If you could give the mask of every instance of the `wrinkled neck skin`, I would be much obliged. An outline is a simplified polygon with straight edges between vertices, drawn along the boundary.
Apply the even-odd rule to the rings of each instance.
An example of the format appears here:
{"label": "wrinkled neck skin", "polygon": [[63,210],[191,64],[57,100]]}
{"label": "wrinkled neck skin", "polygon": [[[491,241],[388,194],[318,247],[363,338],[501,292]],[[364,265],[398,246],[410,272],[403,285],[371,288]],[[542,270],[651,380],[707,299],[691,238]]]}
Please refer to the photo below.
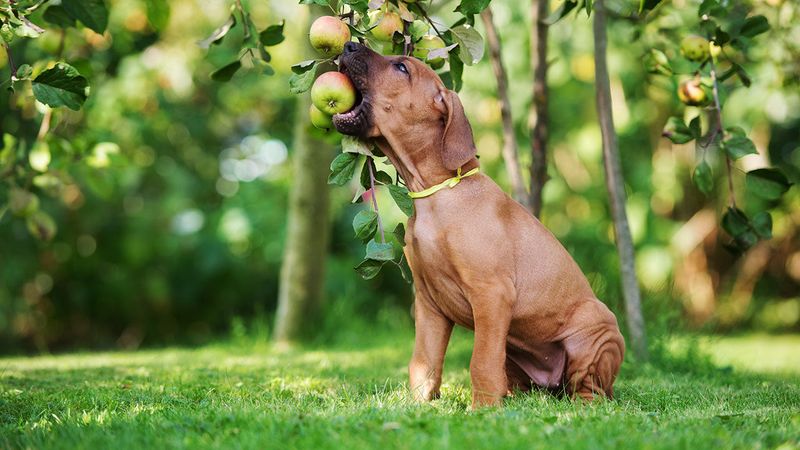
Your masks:
{"label": "wrinkled neck skin", "polygon": [[[456,171],[451,171],[444,167],[441,157],[441,136],[436,136],[424,142],[415,140],[403,139],[385,135],[385,136],[375,139],[375,143],[388,158],[405,182],[410,191],[418,192],[444,181],[449,178],[456,176]],[[462,166],[462,173],[480,165],[475,157]],[[406,142],[412,142],[411,146]]]}

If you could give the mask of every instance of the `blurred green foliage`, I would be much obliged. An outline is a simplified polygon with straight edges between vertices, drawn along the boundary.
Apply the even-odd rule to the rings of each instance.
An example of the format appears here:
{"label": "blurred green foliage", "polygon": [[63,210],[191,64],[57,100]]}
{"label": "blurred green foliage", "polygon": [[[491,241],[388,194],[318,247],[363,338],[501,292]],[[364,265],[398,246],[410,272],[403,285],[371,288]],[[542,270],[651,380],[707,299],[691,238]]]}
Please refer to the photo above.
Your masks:
{"label": "blurred green foliage", "polygon": [[[253,22],[261,29],[286,18],[285,41],[270,49],[274,77],[247,61],[228,83],[214,82],[209,75],[238,57],[241,28],[207,51],[196,45],[230,16],[229,1],[173,0],[167,14],[152,15],[152,0],[112,0],[107,32],[101,36],[88,29],[70,29],[65,33],[64,58],[90,80],[91,91],[82,111],[55,110],[48,139],[51,179],[29,186],[39,195],[40,209],[54,217],[58,230],[49,244],[31,237],[24,222],[6,213],[0,220],[0,351],[43,350],[70,346],[119,347],[201,342],[240,327],[264,327],[274,312],[285,228],[286,199],[291,183],[292,130],[296,99],[288,90],[288,80],[308,32],[293,25],[308,9],[292,1],[250,2]],[[697,115],[677,101],[675,80],[650,76],[642,60],[650,49],[667,41],[678,42],[696,18],[696,4],[680,0],[656,9],[648,22],[625,19],[637,10],[631,1],[609,1],[618,18],[609,24],[609,58],[616,120],[628,190],[628,205],[648,321],[652,328],[688,326],[722,329],[748,328],[800,330],[800,195],[795,187],[777,202],[746,198],[753,209],[773,208],[773,236],[738,259],[724,249],[717,223],[725,206],[722,173],[713,172],[716,194],[706,198],[690,181],[696,161],[693,146],[673,145],[660,134],[669,115]],[[591,25],[583,13],[551,27],[551,139],[543,221],[577,259],[599,297],[621,314],[618,267],[605,191],[594,99]],[[755,12],[766,16],[773,28],[749,49],[751,87],[725,92],[724,120],[743,125],[761,153],[743,158],[738,164],[748,170],[770,164],[782,168],[795,184],[800,180],[800,6],[790,0],[754,1]],[[352,238],[352,219],[364,206],[349,204],[356,186],[332,189],[334,225],[326,278],[326,322],[316,326],[324,339],[347,327],[368,331],[370,322],[409,324],[410,290],[397,271],[385,271],[371,281],[363,281],[352,269],[363,256],[363,247]],[[507,187],[501,154],[500,116],[490,64],[485,60],[465,70],[461,96],[474,129],[482,165],[500,184]],[[504,45],[517,132],[523,151],[529,143],[526,122],[531,90],[528,69],[528,23],[526,2],[495,0],[491,3]],[[11,133],[29,150],[35,141],[44,112],[33,100],[30,84],[17,83],[16,92],[0,91],[0,134]],[[17,64],[51,58],[59,51],[59,33],[49,31],[36,40],[16,40],[9,46]],[[405,217],[381,192],[377,197],[390,229]],[[433,2],[433,17],[452,24],[454,2]],[[0,80],[9,79],[7,55],[0,50]],[[3,186],[0,193],[4,202],[11,191]],[[527,165],[530,152],[522,151],[521,160]]]}

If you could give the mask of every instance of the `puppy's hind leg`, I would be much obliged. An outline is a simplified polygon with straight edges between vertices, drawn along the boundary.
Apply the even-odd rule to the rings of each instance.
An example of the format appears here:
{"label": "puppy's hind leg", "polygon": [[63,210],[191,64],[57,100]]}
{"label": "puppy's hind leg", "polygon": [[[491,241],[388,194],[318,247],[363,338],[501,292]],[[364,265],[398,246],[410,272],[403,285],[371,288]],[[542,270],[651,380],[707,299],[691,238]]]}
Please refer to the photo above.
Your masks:
{"label": "puppy's hind leg", "polygon": [[[564,339],[563,343],[567,354],[566,387],[567,393],[574,397],[580,397],[585,400],[590,401],[598,397],[613,398],[613,385],[624,357],[625,345],[617,325],[616,318],[600,300],[593,300],[578,308],[570,321],[579,330]],[[590,325],[580,329],[580,324],[590,323]]]}

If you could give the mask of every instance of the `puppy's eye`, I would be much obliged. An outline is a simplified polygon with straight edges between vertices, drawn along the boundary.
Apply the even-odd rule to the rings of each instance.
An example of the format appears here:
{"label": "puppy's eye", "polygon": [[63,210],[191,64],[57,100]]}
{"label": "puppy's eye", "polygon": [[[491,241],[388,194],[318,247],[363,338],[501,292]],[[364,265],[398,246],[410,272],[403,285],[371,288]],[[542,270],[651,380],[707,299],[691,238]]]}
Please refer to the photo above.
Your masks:
{"label": "puppy's eye", "polygon": [[394,66],[396,69],[405,74],[408,75],[409,73],[404,63],[395,63]]}

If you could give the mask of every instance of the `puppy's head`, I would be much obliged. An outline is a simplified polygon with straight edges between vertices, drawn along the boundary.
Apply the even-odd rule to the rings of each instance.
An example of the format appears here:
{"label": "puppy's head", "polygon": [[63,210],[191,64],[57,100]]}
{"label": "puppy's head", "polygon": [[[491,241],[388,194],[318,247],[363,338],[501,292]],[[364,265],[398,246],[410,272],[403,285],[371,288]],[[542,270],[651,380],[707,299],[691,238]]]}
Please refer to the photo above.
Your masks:
{"label": "puppy's head", "polygon": [[457,94],[445,88],[439,77],[425,64],[414,58],[402,56],[383,56],[354,41],[346,44],[340,60],[340,70],[349,76],[357,90],[360,101],[351,111],[332,117],[335,126],[340,133],[366,138],[383,137],[390,141],[401,142],[411,148],[428,147],[431,142],[437,142],[441,152],[442,161],[447,169],[454,170],[462,166],[476,154],[471,128]]}

